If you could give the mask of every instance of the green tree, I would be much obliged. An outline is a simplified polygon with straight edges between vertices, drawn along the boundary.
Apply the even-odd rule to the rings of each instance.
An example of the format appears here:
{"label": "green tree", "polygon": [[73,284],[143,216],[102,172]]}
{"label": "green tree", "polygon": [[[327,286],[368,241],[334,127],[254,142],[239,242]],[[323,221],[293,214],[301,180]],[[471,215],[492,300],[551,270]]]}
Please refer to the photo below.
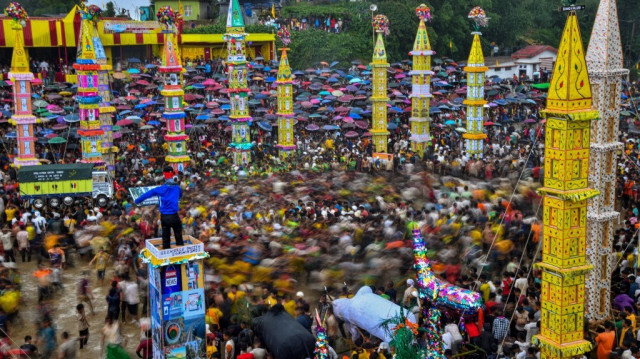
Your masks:
{"label": "green tree", "polygon": [[106,17],[115,17],[116,14],[115,9],[114,3],[111,1],[110,1],[106,3],[106,8],[103,13],[103,16]]}

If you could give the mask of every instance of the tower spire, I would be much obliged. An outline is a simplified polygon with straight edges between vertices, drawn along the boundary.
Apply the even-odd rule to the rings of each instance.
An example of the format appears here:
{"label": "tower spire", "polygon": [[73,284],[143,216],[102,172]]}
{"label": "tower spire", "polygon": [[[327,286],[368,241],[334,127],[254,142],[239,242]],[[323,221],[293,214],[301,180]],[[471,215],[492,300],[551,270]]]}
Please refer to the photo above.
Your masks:
{"label": "tower spire", "polygon": [[372,127],[371,134],[375,153],[383,154],[387,152],[387,140],[389,133],[387,129],[387,69],[389,66],[385,49],[383,35],[388,33],[389,19],[383,15],[376,15],[373,21],[373,26],[377,34],[377,38],[373,53],[371,66],[373,75],[372,93],[371,97],[372,107]]}
{"label": "tower spire", "polygon": [[410,122],[411,126],[411,139],[412,151],[423,157],[426,145],[430,138],[429,132],[430,112],[430,99],[432,96],[430,86],[431,76],[433,73],[431,70],[431,56],[436,53],[431,50],[430,41],[425,23],[431,19],[430,10],[425,4],[421,4],[416,10],[416,14],[419,16],[420,20],[414,44],[413,51],[409,52],[413,59],[412,71],[408,74],[412,76],[412,91],[410,96],[412,107]]}
{"label": "tower spire", "polygon": [[277,105],[278,127],[278,143],[276,146],[279,150],[280,157],[284,160],[290,156],[296,147],[294,139],[294,132],[293,91],[292,87],[293,83],[293,78],[287,55],[287,48],[282,48],[282,52],[276,81],[277,89]]}
{"label": "tower spire", "polygon": [[484,132],[483,120],[484,106],[486,102],[484,99],[484,91],[485,73],[489,68],[485,66],[480,38],[481,34],[478,30],[482,26],[487,26],[487,19],[485,11],[479,7],[474,7],[467,16],[474,21],[476,31],[472,32],[473,39],[471,48],[467,63],[464,70],[467,74],[467,97],[462,103],[467,106],[466,123],[466,133],[462,134],[465,141],[465,148],[467,155],[482,158],[484,141],[488,137]]}
{"label": "tower spire", "polygon": [[584,329],[585,277],[592,267],[586,259],[587,200],[597,195],[599,191],[588,188],[591,121],[598,118],[598,112],[591,109],[591,92],[576,12],[570,9],[560,44],[557,60],[550,84],[547,106],[541,113],[546,120],[546,127],[544,164],[545,170],[544,187],[538,190],[543,197],[544,217],[544,230],[542,250],[542,262],[536,264],[542,271],[542,288],[541,295],[542,309],[540,334],[534,337],[541,350],[541,359],[564,359],[573,358],[590,350],[592,344],[584,339]]}
{"label": "tower spire", "polygon": [[615,195],[617,160],[617,151],[622,148],[622,143],[617,142],[619,131],[620,102],[623,76],[627,76],[628,70],[624,69],[617,10],[615,0],[601,0],[596,16],[586,56],[586,60],[593,99],[593,104],[600,114],[600,120],[592,124],[590,133],[591,145],[590,168],[588,180],[590,185],[602,194],[589,200],[587,216],[588,220],[587,235],[587,259],[594,269],[587,274],[585,316],[592,320],[600,320],[610,316],[611,280],[610,272],[613,267],[613,233],[619,214],[615,209]]}

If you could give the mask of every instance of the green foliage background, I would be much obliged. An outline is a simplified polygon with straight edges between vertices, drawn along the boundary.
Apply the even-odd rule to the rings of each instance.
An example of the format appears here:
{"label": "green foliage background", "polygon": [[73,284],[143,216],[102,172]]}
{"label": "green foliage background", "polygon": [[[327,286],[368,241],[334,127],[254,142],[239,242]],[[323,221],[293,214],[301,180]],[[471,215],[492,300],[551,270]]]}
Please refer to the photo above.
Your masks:
{"label": "green foliage background", "polygon": [[[427,25],[432,45],[438,57],[448,57],[458,60],[466,59],[470,47],[472,26],[467,17],[468,11],[474,6],[478,5],[484,8],[490,18],[489,27],[482,29],[485,53],[489,53],[489,43],[496,43],[500,49],[521,47],[531,44],[546,44],[557,47],[566,15],[558,11],[560,0],[371,0],[379,6],[376,14],[384,14],[390,19],[390,34],[385,41],[390,63],[409,58],[408,53],[412,48],[418,23],[414,8],[425,2],[432,10],[432,22]],[[348,31],[340,34],[331,34],[318,30],[292,31],[289,57],[293,68],[306,68],[319,61],[339,61],[345,65],[355,59],[368,63],[372,55],[373,39],[369,7],[372,2],[340,0],[333,1],[317,0],[310,2],[304,0],[300,2],[291,1],[281,9],[281,16],[301,19],[310,16],[331,16],[350,19]],[[640,58],[640,6],[637,0],[617,0],[626,65],[633,68]],[[80,0],[20,0],[31,16],[50,14],[65,14]],[[579,0],[587,8],[579,13],[583,42],[588,42],[599,0]],[[224,33],[224,18],[214,23],[192,29],[184,29],[188,33]],[[260,25],[248,25],[247,32],[276,32],[273,28]],[[0,0],[0,6],[6,7],[10,0]],[[632,38],[633,21],[635,21],[635,33]]]}

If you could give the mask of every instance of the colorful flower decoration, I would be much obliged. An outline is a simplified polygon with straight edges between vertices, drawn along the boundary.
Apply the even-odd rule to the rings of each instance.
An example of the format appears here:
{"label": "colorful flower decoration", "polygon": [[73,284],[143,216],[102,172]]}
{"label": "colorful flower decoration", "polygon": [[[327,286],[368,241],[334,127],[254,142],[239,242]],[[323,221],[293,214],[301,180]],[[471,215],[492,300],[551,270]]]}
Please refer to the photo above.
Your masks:
{"label": "colorful flower decoration", "polygon": [[91,21],[96,22],[97,22],[100,16],[102,11],[101,8],[96,5],[90,5],[86,7],[85,14],[84,13],[85,18]]}
{"label": "colorful flower decoration", "polygon": [[16,2],[10,2],[5,11],[5,15],[11,18],[18,23],[23,27],[26,27],[26,22],[29,18],[27,13],[20,3]]}
{"label": "colorful flower decoration", "polygon": [[481,7],[477,6],[476,6],[469,12],[468,17],[468,18],[473,20],[475,23],[475,27],[477,31],[480,27],[486,27],[488,24],[488,19],[485,12]]}
{"label": "colorful flower decoration", "polygon": [[386,35],[390,34],[389,33],[389,21],[387,17],[384,15],[380,14],[375,16],[372,22],[374,28],[376,32],[380,33],[384,33]]}
{"label": "colorful flower decoration", "polygon": [[283,28],[279,30],[277,34],[280,39],[285,46],[289,45],[291,42],[290,36],[290,32],[285,28]]}
{"label": "colorful flower decoration", "polygon": [[417,7],[415,11],[420,20],[427,22],[431,22],[431,14],[430,9],[427,5],[423,4],[421,4],[421,5]]}
{"label": "colorful flower decoration", "polygon": [[325,328],[319,325],[316,330],[316,336],[317,338],[315,346],[314,355],[315,353],[314,359],[327,359],[329,356],[328,345]]}
{"label": "colorful flower decoration", "polygon": [[157,14],[157,18],[159,22],[167,27],[167,28],[175,24],[176,20],[176,12],[169,6],[163,6],[158,10]]}

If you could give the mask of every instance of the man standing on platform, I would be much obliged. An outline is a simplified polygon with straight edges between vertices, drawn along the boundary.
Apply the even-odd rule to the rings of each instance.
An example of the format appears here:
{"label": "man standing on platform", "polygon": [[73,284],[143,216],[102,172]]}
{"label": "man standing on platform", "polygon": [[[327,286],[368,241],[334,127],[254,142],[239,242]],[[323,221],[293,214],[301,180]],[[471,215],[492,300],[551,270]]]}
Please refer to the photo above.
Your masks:
{"label": "man standing on platform", "polygon": [[176,241],[176,245],[183,246],[182,227],[182,223],[178,214],[179,208],[179,201],[182,196],[182,191],[179,185],[178,179],[172,167],[166,166],[163,171],[166,182],[162,185],[152,189],[138,197],[135,201],[136,205],[147,199],[155,196],[159,197],[159,208],[161,215],[161,221],[163,249],[170,249],[171,229],[173,230]]}

